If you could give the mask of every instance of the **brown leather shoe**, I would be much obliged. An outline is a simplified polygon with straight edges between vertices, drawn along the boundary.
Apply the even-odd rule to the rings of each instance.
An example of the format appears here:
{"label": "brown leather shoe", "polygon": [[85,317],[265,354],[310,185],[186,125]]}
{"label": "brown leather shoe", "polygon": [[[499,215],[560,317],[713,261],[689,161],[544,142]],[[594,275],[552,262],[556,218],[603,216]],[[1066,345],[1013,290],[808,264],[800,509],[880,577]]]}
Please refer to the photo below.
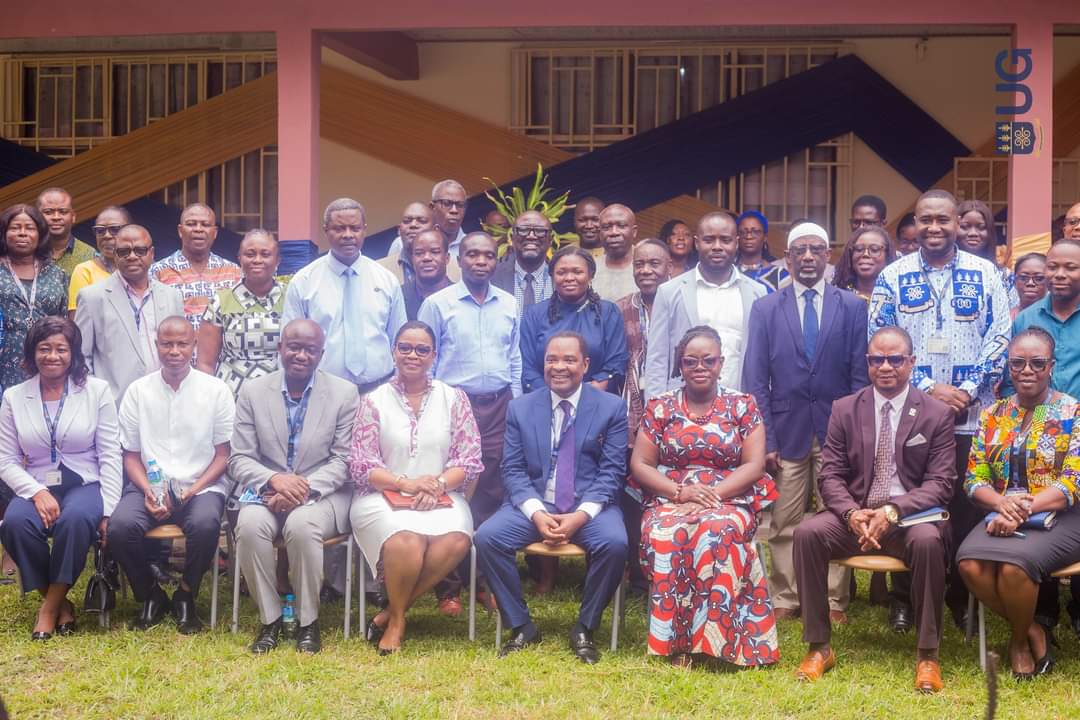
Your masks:
{"label": "brown leather shoe", "polygon": [[918,660],[916,668],[915,683],[916,690],[926,694],[938,692],[943,688],[943,682],[941,678],[940,664],[937,660]]}
{"label": "brown leather shoe", "polygon": [[849,623],[848,617],[844,611],[836,610],[830,610],[829,615],[830,623],[834,625],[845,625]]}
{"label": "brown leather shoe", "polygon": [[835,652],[830,648],[827,656],[818,650],[808,652],[800,664],[795,676],[798,680],[806,682],[812,682],[820,679],[824,674],[835,666],[836,662]]}
{"label": "brown leather shoe", "polygon": [[774,611],[774,615],[777,620],[789,620],[798,619],[800,616],[800,610],[797,608],[776,608]]}

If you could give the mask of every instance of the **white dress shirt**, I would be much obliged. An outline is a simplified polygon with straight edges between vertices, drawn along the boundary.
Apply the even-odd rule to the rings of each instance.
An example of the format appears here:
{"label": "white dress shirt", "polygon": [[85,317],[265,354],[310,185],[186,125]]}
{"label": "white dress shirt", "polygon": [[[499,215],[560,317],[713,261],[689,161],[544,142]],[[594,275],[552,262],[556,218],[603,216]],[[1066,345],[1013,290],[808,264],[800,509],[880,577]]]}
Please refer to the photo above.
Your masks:
{"label": "white dress shirt", "polygon": [[[887,400],[891,406],[889,416],[892,433],[891,442],[895,452],[896,433],[903,409],[911,386],[906,384],[899,395],[891,399],[884,397],[875,388],[873,392],[875,417],[874,433],[875,443],[875,458],[877,450],[877,441],[881,428],[881,412],[884,404]],[[906,491],[901,483],[894,456],[894,461],[891,468],[889,498],[905,494]]]}
{"label": "white dress shirt", "polygon": [[743,357],[745,350],[745,344],[743,323],[744,317],[742,295],[737,283],[745,278],[734,266],[728,281],[718,285],[706,280],[702,275],[699,268],[694,268],[695,278],[697,309],[700,322],[713,328],[720,335],[724,362],[719,379],[720,384],[729,389],[740,390]]}
{"label": "white dress shirt", "polygon": [[812,289],[817,292],[813,300],[813,306],[817,316],[819,332],[821,327],[823,300],[823,296],[825,289],[825,279],[821,278],[814,286],[810,287],[804,285],[796,279],[793,283],[792,286],[796,295],[797,313],[801,328],[803,326],[805,309],[807,299],[805,295],[807,290]]}
{"label": "white dress shirt", "polygon": [[[140,453],[144,466],[154,459],[167,479],[175,481],[180,489],[189,489],[213,461],[216,446],[231,441],[235,410],[232,392],[224,381],[192,368],[175,392],[163,379],[160,370],[140,378],[130,385],[121,402],[119,417],[121,441],[124,450]],[[229,481],[224,473],[216,483],[201,491],[227,494]]]}
{"label": "white dress shirt", "polygon": [[[580,385],[570,397],[565,398],[552,391],[550,393],[553,412],[552,416],[551,439],[551,451],[553,452],[560,439],[564,417],[564,412],[559,405],[564,400],[568,401],[571,406],[572,417],[576,416],[582,389]],[[551,504],[555,503],[557,462],[553,456],[551,467],[544,494],[544,501]],[[521,503],[520,508],[527,518],[531,520],[536,511],[546,511],[543,503],[533,497]],[[586,513],[591,518],[595,518],[603,508],[601,504],[593,502],[583,502],[575,509]]]}

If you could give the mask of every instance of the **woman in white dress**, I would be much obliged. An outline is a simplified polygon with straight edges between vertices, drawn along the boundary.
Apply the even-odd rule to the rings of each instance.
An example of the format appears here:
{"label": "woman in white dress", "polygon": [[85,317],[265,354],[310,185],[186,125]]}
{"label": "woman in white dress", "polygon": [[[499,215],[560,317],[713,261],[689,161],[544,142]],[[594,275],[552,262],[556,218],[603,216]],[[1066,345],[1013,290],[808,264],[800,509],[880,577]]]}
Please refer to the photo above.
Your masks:
{"label": "woman in white dress", "polygon": [[[354,428],[350,468],[357,490],[349,513],[354,536],[373,572],[384,580],[389,605],[372,619],[367,628],[368,639],[378,643],[380,656],[398,651],[404,638],[406,609],[460,564],[470,547],[473,525],[466,494],[482,469],[478,428],[465,393],[429,377],[435,354],[433,330],[424,323],[413,321],[401,326],[392,348],[396,370],[392,378],[361,399]],[[394,510],[386,493],[398,500],[405,498],[408,505]]]}

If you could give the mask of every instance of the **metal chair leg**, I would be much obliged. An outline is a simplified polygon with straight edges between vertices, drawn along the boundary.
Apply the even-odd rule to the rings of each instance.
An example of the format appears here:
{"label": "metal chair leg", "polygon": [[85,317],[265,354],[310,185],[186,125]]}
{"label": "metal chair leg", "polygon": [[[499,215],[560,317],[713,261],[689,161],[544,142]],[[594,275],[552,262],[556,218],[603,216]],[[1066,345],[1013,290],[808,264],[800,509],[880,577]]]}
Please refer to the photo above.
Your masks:
{"label": "metal chair leg", "polygon": [[366,613],[366,586],[367,566],[364,554],[361,552],[359,556],[358,580],[359,596],[358,600],[359,610],[359,626],[366,639],[366,630],[367,626]]}
{"label": "metal chair leg", "polygon": [[969,644],[973,638],[976,620],[976,599],[974,595],[969,593],[967,612],[967,616],[965,628],[965,644]]}
{"label": "metal chair leg", "polygon": [[475,545],[470,545],[470,586],[469,615],[468,636],[470,641],[475,641],[476,609],[477,580],[476,573],[476,552]]}
{"label": "metal chair leg", "polygon": [[353,575],[353,538],[351,536],[346,542],[347,546],[346,553],[346,577],[344,607],[344,639],[348,640],[350,636],[351,622],[352,579]]}
{"label": "metal chair leg", "polygon": [[241,570],[238,558],[234,558],[233,567],[232,613],[231,632],[234,634],[238,632],[239,607],[240,601],[240,588]]}
{"label": "metal chair leg", "polygon": [[501,609],[497,609],[496,614],[496,625],[495,646],[496,650],[500,650],[501,644],[502,624]]}
{"label": "metal chair leg", "polygon": [[218,543],[215,548],[213,563],[212,586],[211,613],[211,623],[210,621],[211,630],[215,629],[217,620],[218,608],[219,565],[220,555],[220,538]]}
{"label": "metal chair leg", "polygon": [[980,667],[985,673],[987,665],[986,632],[985,627],[985,606],[979,601],[978,606],[979,644]]}
{"label": "metal chair leg", "polygon": [[625,590],[626,578],[625,573],[615,592],[612,616],[612,629],[611,644],[610,648],[612,652],[616,651],[618,646],[618,642],[620,619],[622,614],[623,596]]}

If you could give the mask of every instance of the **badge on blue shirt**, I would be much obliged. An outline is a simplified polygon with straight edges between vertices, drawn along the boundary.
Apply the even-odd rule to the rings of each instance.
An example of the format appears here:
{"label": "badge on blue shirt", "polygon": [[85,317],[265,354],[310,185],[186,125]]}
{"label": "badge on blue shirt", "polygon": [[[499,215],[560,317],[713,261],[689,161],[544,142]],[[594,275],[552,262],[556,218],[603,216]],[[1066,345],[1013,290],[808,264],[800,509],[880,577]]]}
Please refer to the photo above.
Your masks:
{"label": "badge on blue shirt", "polygon": [[956,321],[971,322],[976,319],[979,311],[980,301],[984,291],[981,271],[956,268],[953,274],[953,291],[952,303]]}
{"label": "badge on blue shirt", "polygon": [[933,306],[933,297],[926,276],[920,271],[901,274],[899,278],[899,311],[907,313],[916,313],[924,311]]}

